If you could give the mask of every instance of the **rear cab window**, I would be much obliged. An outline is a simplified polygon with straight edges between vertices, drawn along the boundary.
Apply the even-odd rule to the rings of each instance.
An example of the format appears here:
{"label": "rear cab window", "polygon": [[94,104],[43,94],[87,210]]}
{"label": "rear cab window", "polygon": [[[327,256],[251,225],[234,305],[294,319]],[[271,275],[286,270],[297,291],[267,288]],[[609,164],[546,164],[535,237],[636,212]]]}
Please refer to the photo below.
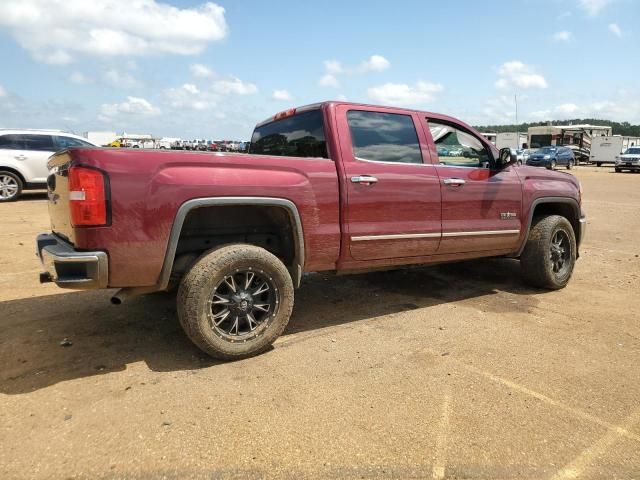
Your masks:
{"label": "rear cab window", "polygon": [[248,152],[252,154],[264,155],[298,157],[328,158],[324,127],[324,117],[321,109],[314,109],[299,113],[264,124],[258,125],[254,130]]}

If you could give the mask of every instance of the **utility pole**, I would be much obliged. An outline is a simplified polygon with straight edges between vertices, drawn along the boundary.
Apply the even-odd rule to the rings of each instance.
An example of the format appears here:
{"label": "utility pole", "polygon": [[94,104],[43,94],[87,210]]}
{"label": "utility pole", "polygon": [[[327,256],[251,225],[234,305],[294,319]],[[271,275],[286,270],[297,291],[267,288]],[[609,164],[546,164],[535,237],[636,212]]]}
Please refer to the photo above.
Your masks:
{"label": "utility pole", "polygon": [[520,149],[519,129],[518,118],[518,111],[517,94],[514,94],[515,107],[515,111],[516,131],[516,135],[517,149]]}

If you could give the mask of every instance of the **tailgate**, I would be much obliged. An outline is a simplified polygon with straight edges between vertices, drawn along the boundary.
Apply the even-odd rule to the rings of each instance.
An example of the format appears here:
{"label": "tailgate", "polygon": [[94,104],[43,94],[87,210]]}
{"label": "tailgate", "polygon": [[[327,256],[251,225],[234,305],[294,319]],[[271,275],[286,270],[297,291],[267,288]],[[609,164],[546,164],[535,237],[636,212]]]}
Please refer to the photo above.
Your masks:
{"label": "tailgate", "polygon": [[68,241],[73,244],[75,240],[74,230],[71,224],[69,200],[68,170],[70,165],[71,159],[67,152],[54,155],[49,159],[48,166],[50,173],[47,179],[48,201],[48,207],[51,224],[51,230]]}

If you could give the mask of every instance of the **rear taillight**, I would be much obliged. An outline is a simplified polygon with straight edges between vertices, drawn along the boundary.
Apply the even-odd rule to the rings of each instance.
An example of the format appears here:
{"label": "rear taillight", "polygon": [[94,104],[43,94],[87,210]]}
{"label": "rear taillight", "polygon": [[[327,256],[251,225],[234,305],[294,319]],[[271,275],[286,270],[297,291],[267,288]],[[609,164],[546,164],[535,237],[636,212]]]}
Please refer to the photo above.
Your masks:
{"label": "rear taillight", "polygon": [[107,224],[108,216],[106,182],[104,174],[97,170],[84,167],[71,167],[69,170],[69,195],[71,215],[71,221],[74,226],[101,226]]}

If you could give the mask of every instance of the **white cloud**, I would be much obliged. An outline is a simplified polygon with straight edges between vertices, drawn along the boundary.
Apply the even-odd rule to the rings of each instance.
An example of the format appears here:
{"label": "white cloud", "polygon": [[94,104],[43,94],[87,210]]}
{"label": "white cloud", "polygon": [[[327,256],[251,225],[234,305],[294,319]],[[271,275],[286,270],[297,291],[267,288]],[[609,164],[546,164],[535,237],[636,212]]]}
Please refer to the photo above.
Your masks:
{"label": "white cloud", "polygon": [[388,83],[368,89],[368,96],[376,102],[401,106],[412,105],[418,105],[428,103],[435,99],[435,95],[443,90],[443,85],[420,81],[412,86],[406,84]]}
{"label": "white cloud", "polygon": [[214,107],[219,98],[209,92],[201,92],[196,85],[186,83],[182,85],[182,86],[165,90],[164,95],[167,101],[171,107],[179,109],[204,110]]}
{"label": "white cloud", "polygon": [[341,101],[347,101],[347,99],[346,95],[342,94],[338,94],[340,95],[337,95],[336,100]]}
{"label": "white cloud", "polygon": [[610,23],[608,26],[609,31],[619,38],[621,38],[623,34],[621,28],[615,23]]}
{"label": "white cloud", "polygon": [[379,55],[372,55],[370,58],[361,64],[360,69],[363,72],[380,72],[385,70],[390,67],[390,62],[385,58]]}
{"label": "white cloud", "polygon": [[38,61],[51,65],[55,65],[59,66],[63,65],[67,65],[73,62],[73,59],[70,54],[63,50],[56,50],[51,52],[33,52],[34,56]]}
{"label": "white cloud", "polygon": [[251,83],[243,81],[235,77],[229,76],[229,77],[221,79],[198,86],[192,83],[186,83],[178,87],[165,89],[163,93],[166,103],[171,107],[177,109],[199,110],[200,111],[210,109],[220,104],[225,97],[231,95],[247,95],[254,94],[258,92],[257,86]]}
{"label": "white cloud", "polygon": [[126,72],[121,72],[113,68],[106,71],[104,77],[105,82],[110,85],[117,88],[121,88],[125,89],[139,87],[141,83],[130,74]]}
{"label": "white cloud", "polygon": [[557,42],[568,42],[572,40],[573,39],[573,35],[571,32],[567,31],[560,31],[553,34],[552,39]]}
{"label": "white cloud", "polygon": [[370,73],[375,72],[382,72],[390,67],[390,63],[387,59],[380,55],[373,55],[355,67],[343,66],[338,60],[328,60],[324,61],[325,72],[323,76],[319,79],[318,84],[323,87],[340,88],[340,83],[338,76],[343,75],[353,75]]}
{"label": "white cloud", "polygon": [[286,90],[274,90],[274,91],[272,95],[272,99],[278,101],[291,101],[292,99],[292,95]]}
{"label": "white cloud", "polygon": [[338,80],[335,75],[331,74],[326,74],[321,77],[319,81],[319,85],[325,87],[339,88],[340,84]]}
{"label": "white cloud", "polygon": [[143,98],[128,96],[125,102],[110,104],[103,104],[101,107],[101,115],[98,117],[102,120],[109,120],[120,115],[145,116],[152,116],[157,115],[161,112],[157,107],[153,106],[150,102]]}
{"label": "white cloud", "polygon": [[7,96],[7,92],[6,91],[2,85],[0,85],[0,98]]}
{"label": "white cloud", "polygon": [[93,82],[92,81],[91,79],[81,72],[77,71],[75,71],[69,76],[69,80],[73,83],[79,85],[86,85]]}
{"label": "white cloud", "polygon": [[258,89],[255,84],[243,81],[233,76],[215,81],[211,86],[212,90],[216,93],[224,95],[229,94],[246,95],[258,93]]}
{"label": "white cloud", "polygon": [[228,30],[225,19],[225,10],[216,4],[208,2],[194,8],[179,8],[153,0],[103,0],[96,2],[81,0],[1,0],[0,5],[0,28],[8,31],[18,44],[30,52],[36,60],[56,65],[69,64],[75,54],[116,57],[156,54],[172,54],[189,55],[201,53],[208,43],[220,40],[226,36]]}
{"label": "white cloud", "polygon": [[574,114],[579,110],[578,106],[572,103],[567,103],[559,105],[555,109],[555,111],[560,114],[562,114],[569,115]]}
{"label": "white cloud", "polygon": [[579,0],[579,4],[582,9],[586,11],[589,16],[596,16],[606,7],[614,1],[612,0]]}
{"label": "white cloud", "polygon": [[214,71],[208,67],[202,64],[194,64],[189,67],[191,72],[195,77],[202,78],[213,78],[215,75]]}
{"label": "white cloud", "polygon": [[343,68],[340,62],[339,62],[335,60],[326,60],[324,63],[326,72],[329,74],[338,74],[343,73]]}
{"label": "white cloud", "polygon": [[498,69],[499,78],[496,82],[496,86],[501,89],[514,88],[528,89],[533,88],[543,89],[548,87],[548,83],[543,76],[535,72],[534,68],[525,64],[520,61],[510,61],[505,63]]}

